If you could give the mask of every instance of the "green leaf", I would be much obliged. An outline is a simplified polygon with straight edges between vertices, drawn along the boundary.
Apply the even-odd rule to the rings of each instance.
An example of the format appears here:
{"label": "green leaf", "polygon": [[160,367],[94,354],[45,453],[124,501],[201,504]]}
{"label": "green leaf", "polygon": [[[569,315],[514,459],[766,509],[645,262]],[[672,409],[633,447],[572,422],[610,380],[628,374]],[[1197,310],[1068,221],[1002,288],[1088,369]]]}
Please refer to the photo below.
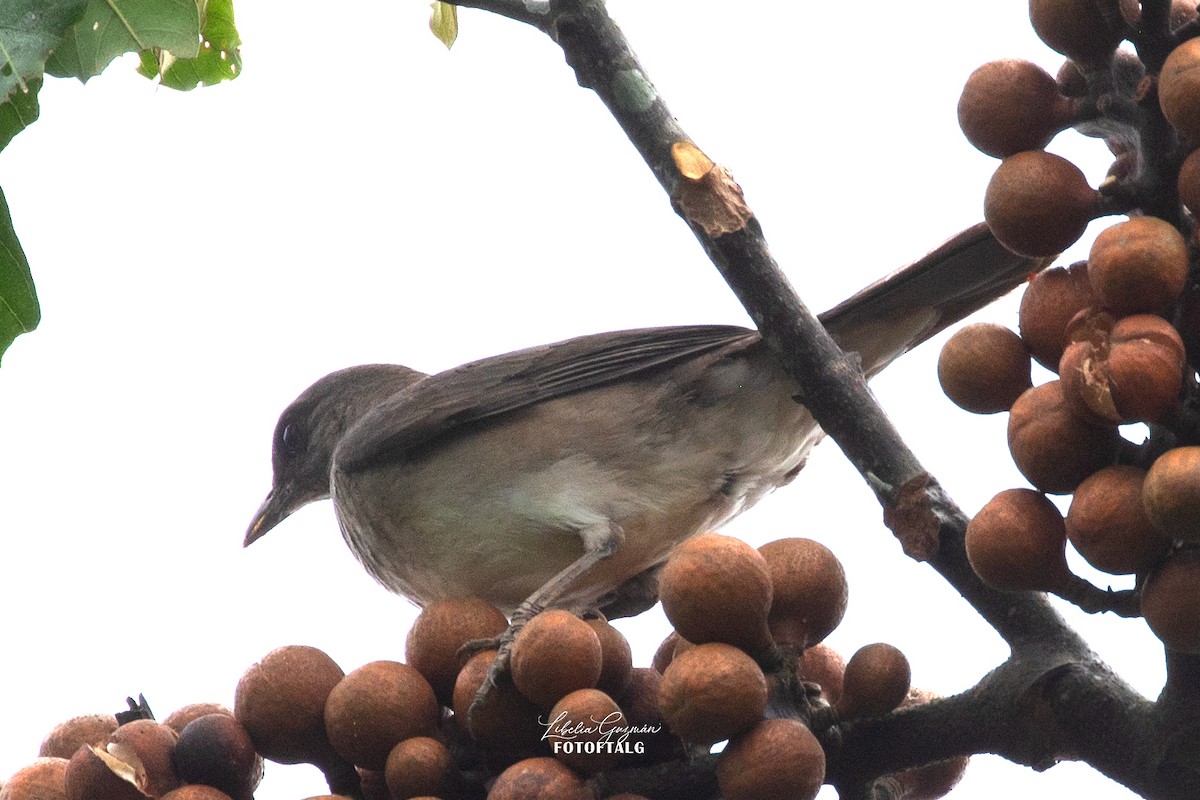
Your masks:
{"label": "green leaf", "polygon": [[195,58],[181,58],[176,54],[160,48],[142,52],[139,72],[146,77],[159,79],[162,85],[182,91],[192,90],[199,85],[210,85],[235,78],[241,72],[240,39],[235,25],[232,0],[196,0],[200,6],[202,43]]}
{"label": "green leaf", "polygon": [[458,33],[457,6],[444,2],[432,2],[432,15],[429,23],[432,33],[449,49],[453,45],[457,37]]}
{"label": "green leaf", "polygon": [[47,58],[68,29],[78,20],[88,0],[0,0],[0,92],[0,100],[7,99],[16,91],[26,92],[28,80],[42,77]]}
{"label": "green leaf", "polygon": [[98,74],[115,58],[126,53],[158,49],[166,50],[178,58],[196,58],[200,48],[200,14],[196,0],[89,0],[82,17],[68,31],[49,59],[45,71],[57,76],[76,77],[84,82]]}
{"label": "green leaf", "polygon": [[42,79],[38,77],[26,79],[24,91],[18,90],[4,102],[0,104],[0,150],[7,146],[10,140],[38,118],[40,112],[38,94],[42,84]]}
{"label": "green leaf", "polygon": [[40,310],[27,260],[16,236],[2,190],[0,190],[0,357],[18,335],[34,330],[40,321]]}

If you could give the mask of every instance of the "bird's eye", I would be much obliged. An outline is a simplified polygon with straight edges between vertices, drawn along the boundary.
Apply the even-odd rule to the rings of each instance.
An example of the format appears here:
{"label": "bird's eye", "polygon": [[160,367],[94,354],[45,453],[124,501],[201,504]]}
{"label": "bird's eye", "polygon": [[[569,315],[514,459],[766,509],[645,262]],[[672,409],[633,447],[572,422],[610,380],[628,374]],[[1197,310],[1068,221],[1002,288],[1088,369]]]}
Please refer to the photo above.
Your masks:
{"label": "bird's eye", "polygon": [[285,424],[280,433],[279,438],[279,442],[285,452],[290,453],[297,453],[305,447],[303,432],[299,426],[292,424]]}

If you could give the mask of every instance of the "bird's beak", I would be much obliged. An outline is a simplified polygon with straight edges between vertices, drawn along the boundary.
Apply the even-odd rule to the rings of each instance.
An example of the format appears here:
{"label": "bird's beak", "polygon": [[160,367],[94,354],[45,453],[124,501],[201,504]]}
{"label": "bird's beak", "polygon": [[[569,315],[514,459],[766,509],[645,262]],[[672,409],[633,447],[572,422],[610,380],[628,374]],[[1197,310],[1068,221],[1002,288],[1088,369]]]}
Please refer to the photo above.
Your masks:
{"label": "bird's beak", "polygon": [[263,536],[290,515],[293,510],[283,493],[273,489],[267,496],[257,511],[248,529],[243,543],[243,547],[248,546]]}

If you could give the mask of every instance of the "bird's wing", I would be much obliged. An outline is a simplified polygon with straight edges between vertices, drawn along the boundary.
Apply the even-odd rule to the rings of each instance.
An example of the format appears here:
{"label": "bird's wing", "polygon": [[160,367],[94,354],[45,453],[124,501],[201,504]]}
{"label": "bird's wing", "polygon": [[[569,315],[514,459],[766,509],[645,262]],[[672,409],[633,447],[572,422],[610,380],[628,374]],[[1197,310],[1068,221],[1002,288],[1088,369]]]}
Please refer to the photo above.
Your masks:
{"label": "bird's wing", "polygon": [[820,319],[844,350],[861,353],[864,370],[871,376],[903,353],[1011,291],[1048,265],[1053,259],[1030,258],[1014,254],[1000,245],[983,222],[958,234],[922,258],[877,281],[821,315]]}
{"label": "bird's wing", "polygon": [[717,355],[742,349],[760,340],[757,333],[737,326],[699,325],[631,330],[591,335],[480,360],[431,376],[404,389],[373,408],[348,431],[337,447],[335,460],[340,470],[352,472],[373,467],[413,452],[444,435],[491,418],[558,397],[665,368],[705,354]]}

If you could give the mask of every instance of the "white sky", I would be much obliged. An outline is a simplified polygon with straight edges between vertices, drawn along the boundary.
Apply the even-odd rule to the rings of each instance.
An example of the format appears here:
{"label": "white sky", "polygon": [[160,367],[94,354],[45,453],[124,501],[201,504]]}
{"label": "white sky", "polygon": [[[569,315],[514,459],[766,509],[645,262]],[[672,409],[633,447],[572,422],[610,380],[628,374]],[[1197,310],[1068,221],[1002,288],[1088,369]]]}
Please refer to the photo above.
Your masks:
{"label": "white sky", "polygon": [[[403,657],[403,637],[416,610],[371,582],[342,543],[328,502],[303,510],[247,551],[239,546],[246,526],[268,488],[270,435],[279,412],[314,379],[346,365],[389,360],[433,372],[478,357],[601,330],[690,322],[746,322],[745,316],[596,96],[577,87],[556,46],[516,23],[465,10],[459,42],[449,54],[426,30],[427,2],[362,0],[343,6],[299,0],[290,4],[240,3],[245,75],[231,84],[183,95],[155,88],[122,63],[88,85],[52,80],[42,92],[42,119],[0,154],[0,178],[38,285],[44,317],[40,330],[17,341],[0,368],[0,582],[6,723],[0,736],[0,777],[31,761],[45,732],[70,715],[120,710],[127,695],[144,693],[160,717],[188,702],[231,702],[240,673],[275,646],[297,643],[322,647],[348,671],[370,660]],[[1054,72],[1061,60],[1033,37],[1022,2],[812,4],[611,0],[610,7],[686,131],[740,181],[778,257],[807,303],[822,310],[980,218],[984,186],[996,162],[972,150],[957,130],[954,104],[972,68],[999,57],[1028,57]],[[825,443],[799,479],[726,529],[756,544],[794,534],[823,540],[843,559],[850,582],[850,612],[828,642],[848,656],[862,644],[888,640],[909,654],[915,684],[946,694],[967,688],[1005,657],[1001,642],[928,568],[909,562],[882,524],[874,499],[832,443]],[[974,418],[944,400],[933,373],[940,340],[913,353],[874,382],[875,391],[925,463],[969,513],[1004,487],[1023,485],[1004,448],[1004,417]],[[1084,765],[1063,764],[1044,774],[980,756],[952,798],[1134,797]],[[1156,695],[1163,676],[1161,648],[1141,623],[1065,611],[1096,649],[1143,693]],[[258,800],[306,797],[326,791],[315,768],[269,765]],[[633,639],[636,662],[644,666],[668,627],[658,611],[617,625]],[[1067,133],[1050,148],[1073,157],[1096,185],[1108,165],[1102,145]],[[1015,296],[982,315],[1015,326]]]}

